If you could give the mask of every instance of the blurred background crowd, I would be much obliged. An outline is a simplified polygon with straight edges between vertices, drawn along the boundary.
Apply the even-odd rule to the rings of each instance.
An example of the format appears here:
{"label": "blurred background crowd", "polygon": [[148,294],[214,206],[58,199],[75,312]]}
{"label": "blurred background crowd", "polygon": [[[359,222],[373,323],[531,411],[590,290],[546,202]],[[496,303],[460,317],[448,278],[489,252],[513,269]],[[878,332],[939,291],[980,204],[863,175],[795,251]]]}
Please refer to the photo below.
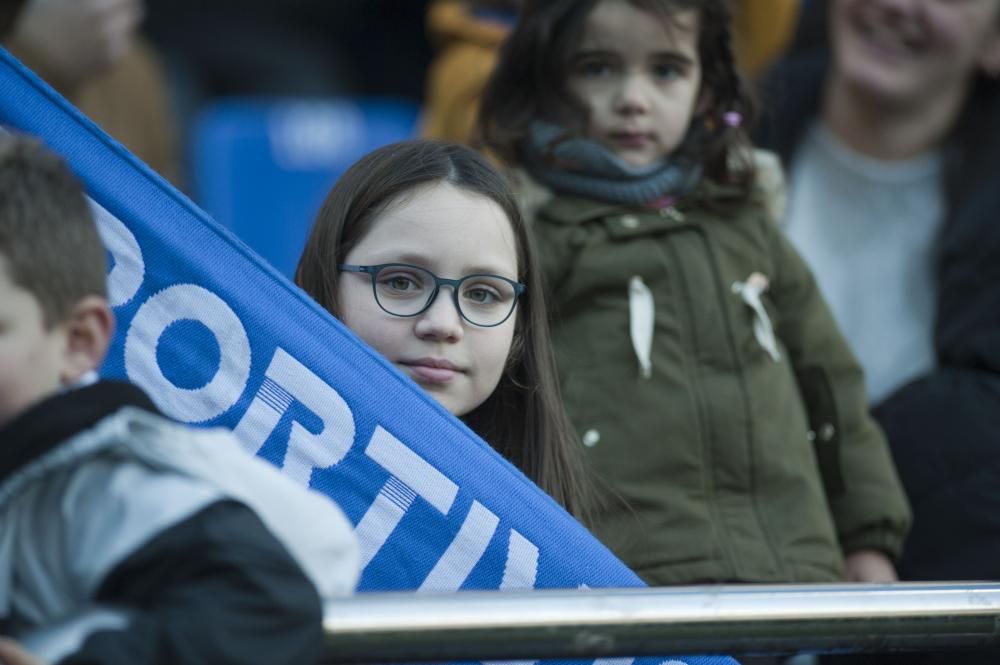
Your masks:
{"label": "blurred background crowd", "polygon": [[[517,0],[486,0],[472,4],[456,0],[290,0],[214,0],[208,4],[191,0],[0,0],[0,38],[6,47],[159,173],[189,192],[194,188],[191,161],[198,122],[217,100],[236,97],[269,99],[392,98],[421,109],[424,134],[466,141],[471,132],[478,94],[495,61],[496,53],[515,17]],[[737,48],[746,72],[753,76],[763,71],[793,38],[802,7],[815,3],[792,0],[768,0],[737,10]]]}

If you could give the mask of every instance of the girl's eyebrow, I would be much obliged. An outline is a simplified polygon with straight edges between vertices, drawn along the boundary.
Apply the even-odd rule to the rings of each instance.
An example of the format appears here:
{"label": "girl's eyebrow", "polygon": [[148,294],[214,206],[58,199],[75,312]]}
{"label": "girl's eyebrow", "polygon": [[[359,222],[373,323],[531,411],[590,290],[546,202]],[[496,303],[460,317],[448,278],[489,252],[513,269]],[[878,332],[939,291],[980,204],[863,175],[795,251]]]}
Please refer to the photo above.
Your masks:
{"label": "girl's eyebrow", "polygon": [[573,55],[573,60],[594,57],[604,57],[606,58],[619,57],[619,53],[613,50],[594,47],[592,48],[583,48],[577,51]]}
{"label": "girl's eyebrow", "polygon": [[680,51],[668,50],[670,51],[662,51],[651,54],[650,59],[668,60],[676,62],[680,64],[686,64],[690,65],[695,63],[693,58],[687,54]]}
{"label": "girl's eyebrow", "polygon": [[[621,53],[616,50],[610,49],[595,48],[584,48],[579,50],[573,54],[572,59],[574,61],[590,58],[622,58]],[[694,64],[694,58],[687,54],[676,50],[665,50],[654,52],[647,57],[652,60],[667,60],[687,65]]]}
{"label": "girl's eyebrow", "polygon": [[[417,253],[406,251],[378,253],[379,259],[376,263],[400,263],[416,265],[436,273],[437,269],[430,257]],[[508,271],[501,269],[499,265],[481,264],[463,265],[462,274],[456,276],[446,275],[455,278],[471,274],[485,274],[501,276],[516,280],[516,273],[513,277],[507,274]]]}
{"label": "girl's eyebrow", "polygon": [[422,267],[429,265],[432,261],[425,255],[400,249],[399,250],[390,248],[376,251],[371,254],[374,258],[367,262],[375,264],[390,263],[404,263],[416,265]]}

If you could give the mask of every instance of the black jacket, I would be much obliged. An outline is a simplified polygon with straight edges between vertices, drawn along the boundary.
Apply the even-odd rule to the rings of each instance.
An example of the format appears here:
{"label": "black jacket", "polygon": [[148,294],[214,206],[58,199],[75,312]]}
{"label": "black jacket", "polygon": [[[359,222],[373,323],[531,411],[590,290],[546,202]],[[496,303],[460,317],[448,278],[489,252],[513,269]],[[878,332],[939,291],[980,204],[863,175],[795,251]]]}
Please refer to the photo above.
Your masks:
{"label": "black jacket", "polygon": [[[314,569],[344,569],[345,585],[357,578],[353,538],[344,547],[351,556],[337,558],[342,517],[331,503],[296,486],[272,467],[247,455],[227,433],[181,427],[162,418],[145,395],[129,384],[104,382],[48,398],[0,430],[0,627],[59,665],[250,664],[304,664],[318,661],[322,639],[322,597],[329,599],[328,573],[318,577]],[[229,475],[252,484],[251,490],[277,506],[310,511],[318,532],[338,531],[328,544],[307,533],[284,534],[267,511],[229,490]]]}

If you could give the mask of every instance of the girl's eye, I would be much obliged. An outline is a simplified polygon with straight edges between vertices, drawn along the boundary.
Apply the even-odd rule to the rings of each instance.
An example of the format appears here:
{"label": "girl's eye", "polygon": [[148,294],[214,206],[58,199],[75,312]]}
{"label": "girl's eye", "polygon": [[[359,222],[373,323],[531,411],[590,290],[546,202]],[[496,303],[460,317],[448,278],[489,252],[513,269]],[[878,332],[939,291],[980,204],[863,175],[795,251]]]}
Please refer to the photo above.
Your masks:
{"label": "girl's eye", "polygon": [[487,305],[496,303],[500,299],[498,294],[489,289],[482,287],[474,287],[464,292],[463,297],[467,300],[479,305]]}
{"label": "girl's eye", "polygon": [[461,295],[463,302],[480,307],[488,307],[508,303],[513,297],[513,289],[507,282],[494,278],[485,278],[485,281],[478,281],[473,284],[467,284],[462,288]]}
{"label": "girl's eye", "polygon": [[402,277],[395,277],[388,280],[388,285],[395,289],[400,290],[406,290],[413,285],[413,281],[408,278]]}
{"label": "girl's eye", "polygon": [[678,65],[671,63],[661,63],[653,66],[653,74],[657,79],[664,80],[672,80],[684,74]]}
{"label": "girl's eye", "polygon": [[414,277],[409,275],[396,273],[396,274],[380,276],[379,281],[379,286],[383,289],[398,294],[413,293],[422,289],[422,283]]}
{"label": "girl's eye", "polygon": [[581,61],[576,68],[578,74],[585,77],[592,78],[600,78],[610,76],[613,72],[613,68],[609,62],[602,60],[593,59]]}

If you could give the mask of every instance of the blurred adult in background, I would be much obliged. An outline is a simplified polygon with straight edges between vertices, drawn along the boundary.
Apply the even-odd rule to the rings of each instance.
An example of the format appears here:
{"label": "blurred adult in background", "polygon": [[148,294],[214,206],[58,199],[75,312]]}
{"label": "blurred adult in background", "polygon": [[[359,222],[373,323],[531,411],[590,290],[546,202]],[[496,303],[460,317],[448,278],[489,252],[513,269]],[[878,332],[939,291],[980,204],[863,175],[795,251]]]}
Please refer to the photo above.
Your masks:
{"label": "blurred adult in background", "polygon": [[144,15],[144,0],[0,0],[0,43],[27,66],[38,74],[84,113],[164,177],[176,182],[178,165],[176,138],[164,78],[156,54],[137,32]]}
{"label": "blurred adult in background", "polygon": [[[1000,0],[833,0],[814,4],[806,24],[828,28],[828,47],[821,31],[805,39],[767,77],[765,101],[771,116],[764,121],[758,143],[778,151],[788,170],[787,233],[811,265],[834,314],[865,368],[870,403],[887,436],[914,511],[914,525],[898,568],[903,580],[1000,580],[1000,186],[1000,131]],[[955,656],[909,656],[905,663],[952,663]],[[974,660],[962,654],[962,663],[1000,663],[996,652]]]}
{"label": "blurred adult in background", "polygon": [[[468,143],[472,138],[481,95],[487,79],[495,66],[499,49],[516,19],[521,0],[433,0],[427,16],[427,31],[438,52],[428,72],[423,132],[425,136]],[[757,75],[781,53],[793,34],[798,16],[800,0],[743,0],[735,3],[734,20],[734,45],[741,68],[751,77]]]}

